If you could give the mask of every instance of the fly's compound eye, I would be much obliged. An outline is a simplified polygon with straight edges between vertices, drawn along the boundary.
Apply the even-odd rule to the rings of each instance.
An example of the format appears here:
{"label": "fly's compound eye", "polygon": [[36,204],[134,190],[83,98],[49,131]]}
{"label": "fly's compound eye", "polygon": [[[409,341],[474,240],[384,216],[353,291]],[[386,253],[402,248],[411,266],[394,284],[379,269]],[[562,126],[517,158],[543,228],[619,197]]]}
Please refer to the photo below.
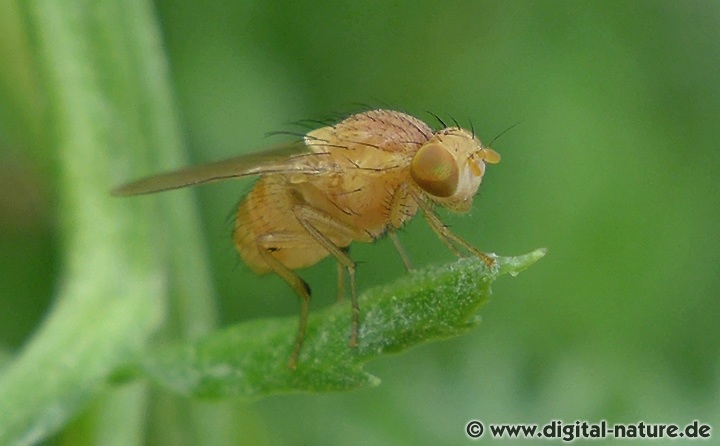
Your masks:
{"label": "fly's compound eye", "polygon": [[411,176],[416,183],[426,192],[434,196],[444,198],[452,196],[455,192],[457,188],[459,179],[459,173],[457,163],[454,157],[441,145],[437,143],[429,143],[420,148],[413,158],[411,163],[410,170]]}

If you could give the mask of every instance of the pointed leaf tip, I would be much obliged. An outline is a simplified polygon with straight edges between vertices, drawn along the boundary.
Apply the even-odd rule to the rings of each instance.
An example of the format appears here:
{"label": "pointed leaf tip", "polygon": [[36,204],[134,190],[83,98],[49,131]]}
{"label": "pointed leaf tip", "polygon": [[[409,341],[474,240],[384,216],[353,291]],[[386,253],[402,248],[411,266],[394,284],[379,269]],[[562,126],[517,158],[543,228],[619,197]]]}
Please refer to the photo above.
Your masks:
{"label": "pointed leaf tip", "polygon": [[526,254],[513,257],[502,257],[498,259],[499,266],[499,275],[508,274],[512,276],[516,276],[521,272],[528,268],[546,255],[548,249],[543,247]]}

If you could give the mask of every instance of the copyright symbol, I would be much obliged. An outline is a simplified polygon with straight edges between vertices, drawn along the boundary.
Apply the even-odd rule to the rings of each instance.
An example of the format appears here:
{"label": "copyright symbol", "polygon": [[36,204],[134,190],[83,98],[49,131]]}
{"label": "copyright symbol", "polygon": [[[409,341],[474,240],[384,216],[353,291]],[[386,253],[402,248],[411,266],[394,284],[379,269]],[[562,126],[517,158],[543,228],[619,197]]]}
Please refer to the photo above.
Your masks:
{"label": "copyright symbol", "polygon": [[482,422],[476,420],[472,420],[467,423],[466,428],[466,432],[469,437],[473,439],[477,439],[483,435],[484,429]]}

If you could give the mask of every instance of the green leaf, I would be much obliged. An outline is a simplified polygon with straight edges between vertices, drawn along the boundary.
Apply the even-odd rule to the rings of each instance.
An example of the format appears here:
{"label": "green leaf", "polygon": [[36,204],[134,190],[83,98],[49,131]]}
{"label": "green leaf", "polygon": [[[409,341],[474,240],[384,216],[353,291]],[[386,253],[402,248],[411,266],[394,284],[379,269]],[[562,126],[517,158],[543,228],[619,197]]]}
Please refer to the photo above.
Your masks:
{"label": "green leaf", "polygon": [[379,379],[363,371],[363,364],[386,353],[398,352],[424,342],[456,336],[479,324],[478,311],[491,295],[490,284],[503,274],[516,275],[546,254],[542,248],[525,255],[516,257],[499,257],[491,269],[477,258],[466,258],[447,265],[416,271],[389,285],[368,290],[360,296],[361,324],[357,349],[349,348],[350,311],[348,301],[316,312],[310,316],[306,339],[300,354],[297,370],[291,370],[287,364],[293,345],[297,324],[296,317],[250,321],[216,332],[193,343],[164,347],[147,355],[140,367],[152,379],[182,394],[203,397],[247,397],[300,391],[311,392],[338,391],[379,384]]}

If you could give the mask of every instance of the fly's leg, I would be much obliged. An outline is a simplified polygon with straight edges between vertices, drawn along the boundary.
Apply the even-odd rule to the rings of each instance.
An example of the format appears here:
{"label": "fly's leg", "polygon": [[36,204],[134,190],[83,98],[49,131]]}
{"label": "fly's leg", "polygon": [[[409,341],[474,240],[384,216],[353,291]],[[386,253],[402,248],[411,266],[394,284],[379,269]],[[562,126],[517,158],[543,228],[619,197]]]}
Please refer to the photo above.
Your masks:
{"label": "fly's leg", "polygon": [[[343,301],[345,295],[345,291],[344,276],[345,269],[344,264],[337,260],[337,272],[338,276],[337,293],[337,302]],[[349,246],[344,248],[341,248],[344,253],[348,254],[349,250]]]}
{"label": "fly's leg", "polygon": [[270,234],[267,235],[258,237],[257,242],[260,254],[263,259],[273,272],[282,278],[285,282],[289,284],[300,298],[301,307],[300,312],[299,326],[294,347],[289,360],[288,364],[291,369],[295,369],[299,352],[305,337],[311,292],[309,285],[296,273],[288,268],[278,260],[270,253],[277,248],[277,240],[272,240],[272,248],[270,245]]}
{"label": "fly's leg", "polygon": [[400,256],[403,263],[409,272],[413,269],[407,253],[401,245],[394,228],[401,227],[407,219],[411,218],[417,211],[417,206],[416,201],[411,194],[409,189],[407,183],[402,183],[394,193],[390,205],[388,218],[390,223],[388,226],[387,232]]}
{"label": "fly's leg", "polygon": [[419,199],[418,202],[423,211],[424,216],[429,225],[433,230],[449,249],[459,257],[464,257],[454,244],[456,244],[465,249],[485,262],[488,267],[492,267],[494,263],[494,259],[479,250],[449,230],[449,229],[432,210],[429,204]]}
{"label": "fly's leg", "polygon": [[408,271],[412,271],[413,267],[405,250],[401,244],[399,239],[394,229],[390,228],[387,232],[394,245],[400,256],[405,266]]}
{"label": "fly's leg", "polygon": [[323,212],[308,205],[296,205],[293,209],[295,216],[306,231],[342,265],[348,272],[350,281],[352,314],[352,320],[351,335],[349,345],[354,348],[357,344],[359,321],[359,307],[355,277],[356,265],[344,249],[336,246],[326,233],[335,233],[342,237],[353,239],[359,238],[358,231]]}
{"label": "fly's leg", "polygon": [[345,293],[344,286],[344,266],[339,260],[337,263],[337,272],[338,276],[337,289],[337,302],[341,302],[344,298]]}

